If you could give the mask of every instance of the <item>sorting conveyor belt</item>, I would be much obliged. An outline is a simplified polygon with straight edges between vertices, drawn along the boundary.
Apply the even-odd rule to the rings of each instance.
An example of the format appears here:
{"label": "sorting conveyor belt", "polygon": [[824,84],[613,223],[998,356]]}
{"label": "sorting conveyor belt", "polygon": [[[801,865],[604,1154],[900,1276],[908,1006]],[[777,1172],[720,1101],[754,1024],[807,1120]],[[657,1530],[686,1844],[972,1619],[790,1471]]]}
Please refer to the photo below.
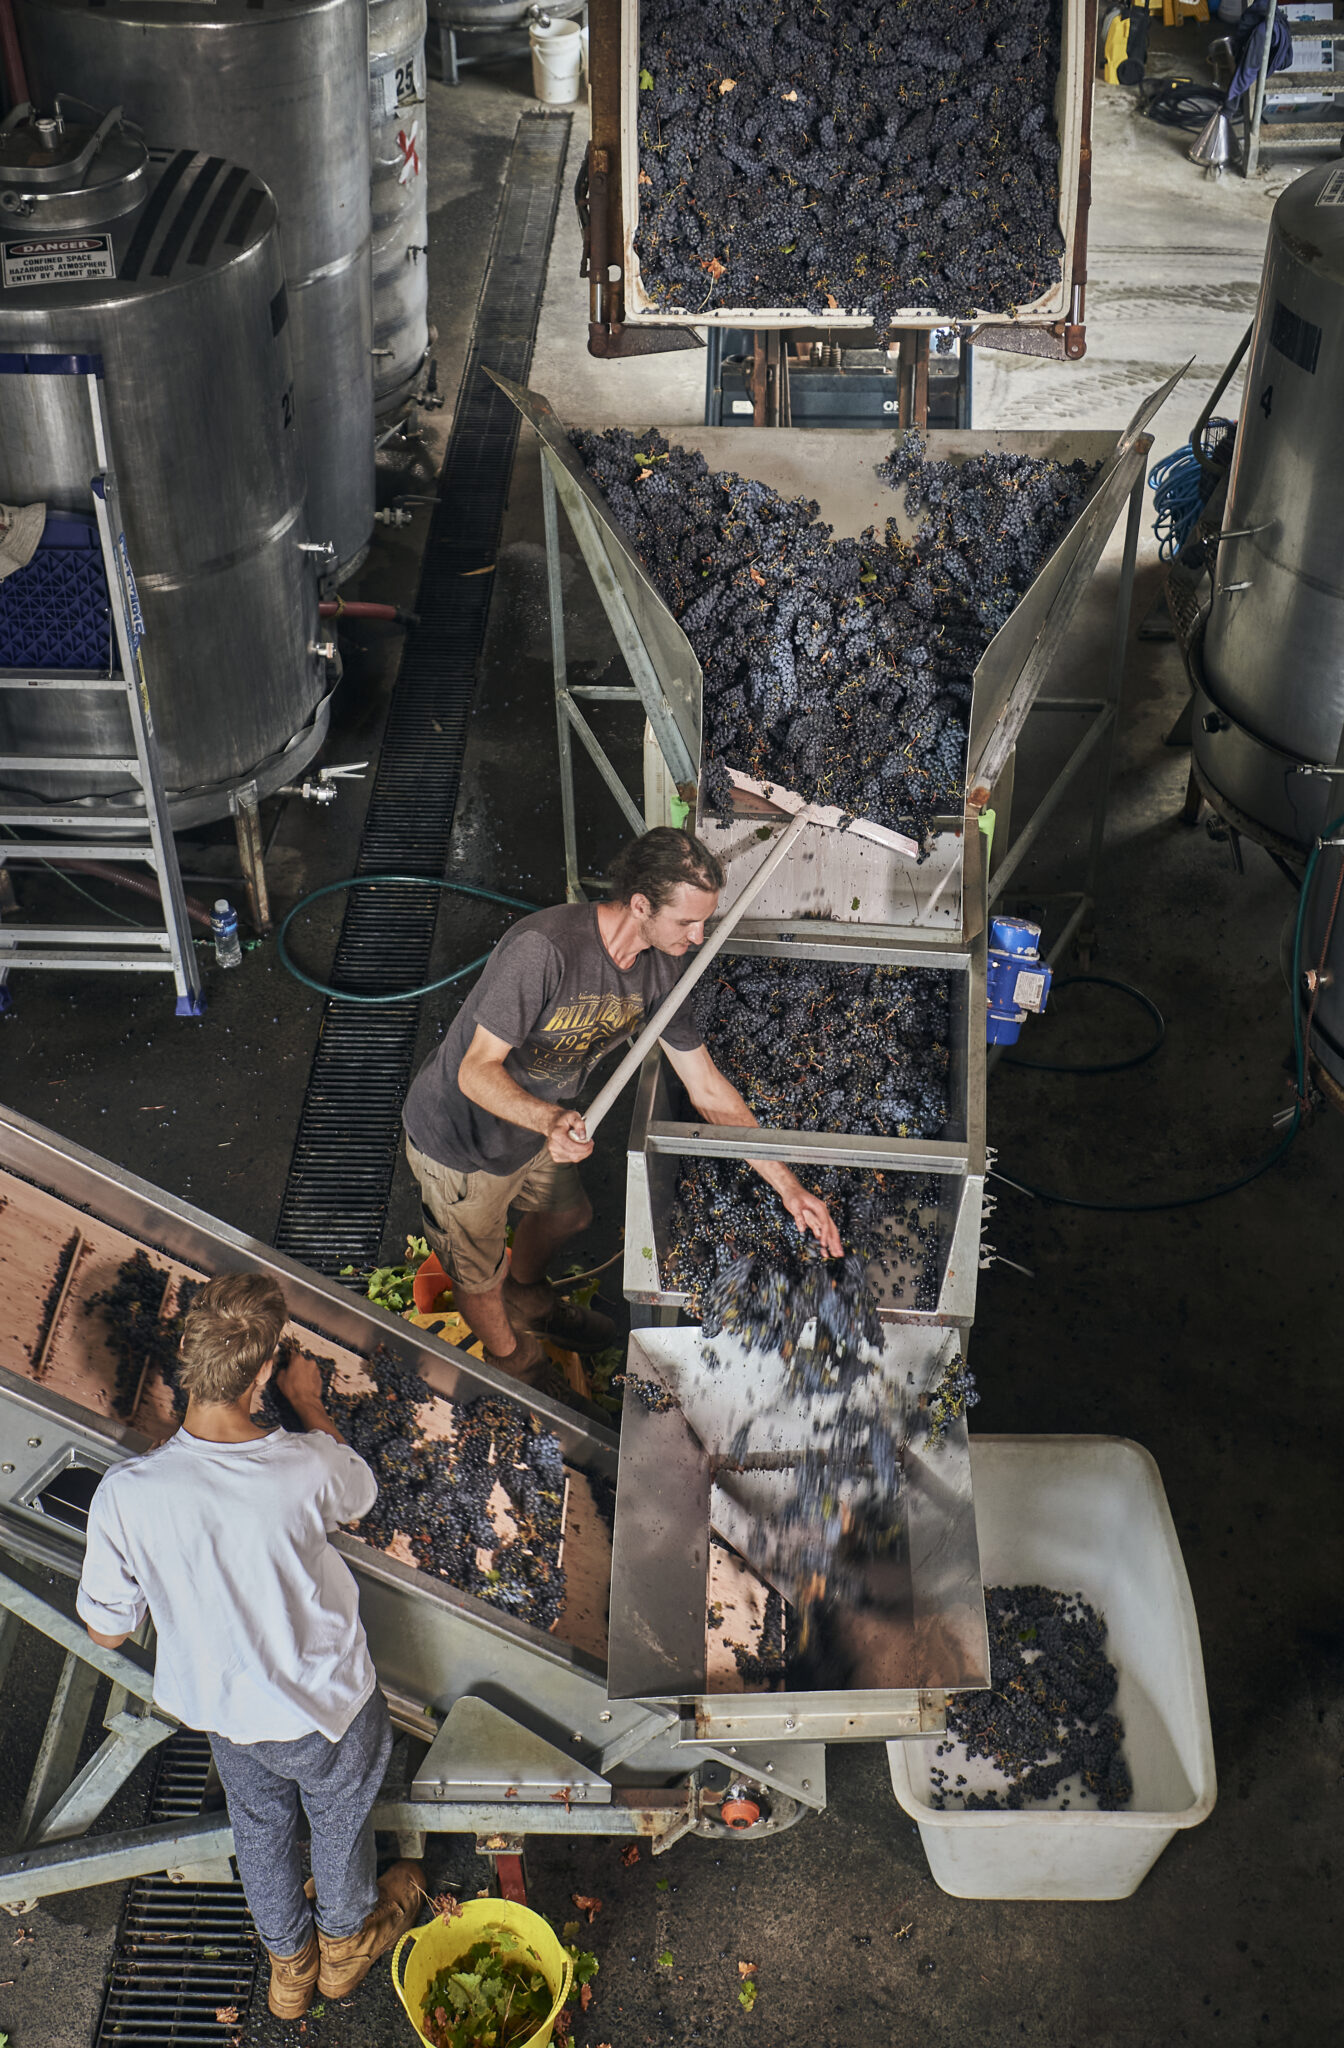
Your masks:
{"label": "sorting conveyor belt", "polygon": [[[355,1573],[370,1649],[396,1719],[430,1746],[401,1802],[383,1805],[380,1822],[412,1837],[445,1816],[454,1829],[646,1834],[659,1849],[687,1831],[719,1832],[722,1800],[733,1782],[756,1786],[757,1830],[770,1833],[825,1801],[823,1740],[908,1735],[941,1726],[944,1688],[923,1664],[896,1683],[806,1693],[744,1679],[733,1645],[750,1652],[769,1589],[736,1546],[722,1557],[698,1594],[700,1661],[635,1694],[610,1681],[621,1655],[609,1639],[615,1626],[632,1647],[644,1628],[639,1597],[610,1608],[612,1545],[594,1494],[617,1478],[617,1439],[528,1391],[527,1410],[560,1441],[567,1481],[564,1540],[565,1600],[554,1630],[545,1633],[417,1567],[399,1541],[382,1550],[346,1531],[332,1539]],[[0,1603],[115,1678],[148,1710],[152,1695],[146,1651],[95,1652],[71,1613],[71,1601],[44,1590],[32,1567],[77,1578],[88,1499],[103,1470],[160,1442],[176,1425],[168,1390],[150,1367],[126,1421],[113,1409],[117,1362],[91,1299],[138,1249],[164,1274],[165,1306],[182,1280],[242,1269],[268,1273],[286,1290],[292,1338],[335,1365],[338,1386],[353,1386],[378,1346],[425,1379],[426,1407],[416,1412],[429,1429],[443,1405],[483,1395],[519,1399],[517,1384],[254,1240],[7,1110],[0,1113]],[[79,1841],[103,1806],[77,1786],[58,1788],[24,1849],[0,1859],[0,1904],[227,1853],[227,1828],[203,1818],[188,1860],[180,1836],[118,1846],[114,1835]],[[113,1790],[170,1723],[109,1732],[103,1777]],[[918,1570],[891,1626],[907,1629],[913,1600],[939,1602],[938,1578],[917,1592]],[[729,1768],[715,1749],[757,1713]],[[947,1662],[947,1683],[969,1682],[961,1647]],[[635,1487],[622,1504],[622,1516],[643,1514]],[[961,1530],[974,1556],[967,1488]],[[964,1421],[949,1449],[966,1460]],[[728,1630],[711,1622],[726,1604],[735,1619]]]}

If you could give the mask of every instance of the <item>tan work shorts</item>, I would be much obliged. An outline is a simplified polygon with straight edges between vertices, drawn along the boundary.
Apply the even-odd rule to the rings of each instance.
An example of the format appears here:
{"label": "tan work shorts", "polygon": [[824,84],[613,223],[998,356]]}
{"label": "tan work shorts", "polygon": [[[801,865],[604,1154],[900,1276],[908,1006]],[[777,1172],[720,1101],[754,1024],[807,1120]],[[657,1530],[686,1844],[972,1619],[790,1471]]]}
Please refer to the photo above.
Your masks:
{"label": "tan work shorts", "polygon": [[405,1154],[420,1188],[425,1237],[456,1284],[470,1293],[487,1293],[501,1281],[506,1271],[506,1228],[510,1207],[521,1214],[577,1208],[584,1202],[583,1187],[575,1164],[555,1161],[545,1146],[525,1165],[511,1174],[496,1175],[485,1171],[458,1172],[422,1154],[407,1135]]}

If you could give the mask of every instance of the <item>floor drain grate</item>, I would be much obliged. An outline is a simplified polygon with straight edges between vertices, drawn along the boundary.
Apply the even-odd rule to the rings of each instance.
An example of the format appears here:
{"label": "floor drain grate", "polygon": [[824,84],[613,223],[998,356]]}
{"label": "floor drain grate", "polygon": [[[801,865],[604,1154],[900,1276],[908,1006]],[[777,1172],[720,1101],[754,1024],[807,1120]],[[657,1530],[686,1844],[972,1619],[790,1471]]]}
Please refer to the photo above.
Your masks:
{"label": "floor drain grate", "polygon": [[[134,1880],[127,1895],[95,2048],[224,2048],[239,2030],[251,1999],[259,1950],[240,1884],[174,1884],[162,1875]],[[151,1805],[151,1824],[189,1818],[200,1811],[210,1767],[208,1738],[185,1731],[172,1736],[164,1749]],[[241,2015],[238,2028],[228,2015]]]}
{"label": "floor drain grate", "polygon": [[[524,115],[519,124],[425,552],[415,626],[408,633],[366,818],[356,872],[444,876],[492,578],[479,572],[495,561],[519,426],[517,410],[482,373],[483,362],[522,383],[528,372],[569,136],[569,116]],[[323,1272],[376,1264],[401,1132],[400,1118],[416,1042],[420,1006],[414,1001],[377,1009],[329,999],[307,1090],[275,1238],[276,1248]],[[409,884],[350,895],[331,977],[333,985],[366,995],[419,986],[427,977],[442,892]]]}

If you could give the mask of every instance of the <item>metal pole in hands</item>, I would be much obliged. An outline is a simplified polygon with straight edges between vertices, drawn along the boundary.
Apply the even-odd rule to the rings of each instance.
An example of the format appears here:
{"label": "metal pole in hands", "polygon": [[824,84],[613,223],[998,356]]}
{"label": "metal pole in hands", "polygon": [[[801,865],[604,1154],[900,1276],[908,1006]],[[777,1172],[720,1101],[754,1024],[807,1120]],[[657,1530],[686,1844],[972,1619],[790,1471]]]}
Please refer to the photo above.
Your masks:
{"label": "metal pole in hands", "polygon": [[804,807],[793,819],[757,870],[753,873],[692,964],[668,994],[583,1115],[584,1130],[590,1139],[613,1105],[626,1083],[635,1073],[765,884],[789,853],[805,826],[816,821],[810,807]]}

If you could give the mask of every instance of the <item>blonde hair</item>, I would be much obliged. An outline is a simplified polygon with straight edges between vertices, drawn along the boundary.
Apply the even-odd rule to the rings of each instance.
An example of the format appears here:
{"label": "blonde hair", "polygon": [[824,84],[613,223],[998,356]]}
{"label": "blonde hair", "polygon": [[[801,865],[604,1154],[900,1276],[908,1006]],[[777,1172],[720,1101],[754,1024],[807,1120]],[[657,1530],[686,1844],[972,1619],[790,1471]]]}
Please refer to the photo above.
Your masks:
{"label": "blonde hair", "polygon": [[211,1280],[198,1292],[185,1317],[180,1347],[179,1383],[190,1398],[205,1403],[227,1403],[237,1400],[254,1382],[274,1352],[289,1313],[278,1284],[262,1274],[233,1274]]}

